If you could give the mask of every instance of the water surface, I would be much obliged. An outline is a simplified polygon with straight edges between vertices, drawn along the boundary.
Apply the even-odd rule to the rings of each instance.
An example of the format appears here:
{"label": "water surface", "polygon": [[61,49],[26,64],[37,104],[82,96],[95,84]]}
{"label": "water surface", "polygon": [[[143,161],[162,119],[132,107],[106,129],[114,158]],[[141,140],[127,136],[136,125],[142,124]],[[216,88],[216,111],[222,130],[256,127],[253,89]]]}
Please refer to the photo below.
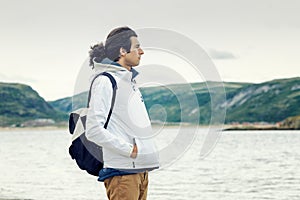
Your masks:
{"label": "water surface", "polygon": [[[204,159],[200,159],[200,151],[205,135],[202,130],[198,134],[190,149],[178,160],[168,167],[151,173],[148,199],[162,200],[169,199],[175,200],[190,199],[198,199],[213,200],[218,199],[227,200],[244,199],[299,200],[300,196],[300,131],[242,131],[224,132],[214,150]],[[104,186],[93,177],[78,169],[76,165],[70,158],[68,154],[68,147],[70,143],[70,137],[65,130],[25,130],[21,131],[0,131],[0,199],[54,200],[58,199],[69,200],[105,200],[106,198]],[[159,147],[166,146],[178,132],[173,128],[167,128],[157,142]]]}

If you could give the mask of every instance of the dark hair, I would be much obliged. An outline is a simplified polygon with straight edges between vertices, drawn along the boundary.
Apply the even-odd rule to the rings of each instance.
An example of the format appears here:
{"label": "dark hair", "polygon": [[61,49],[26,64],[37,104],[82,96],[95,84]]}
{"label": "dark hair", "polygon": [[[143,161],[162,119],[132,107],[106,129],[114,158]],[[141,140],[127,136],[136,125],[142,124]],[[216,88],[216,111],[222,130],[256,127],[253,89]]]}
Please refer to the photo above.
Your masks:
{"label": "dark hair", "polygon": [[131,44],[130,38],[133,36],[137,37],[137,35],[133,30],[128,27],[120,27],[112,30],[108,35],[104,46],[103,42],[96,44],[90,47],[91,49],[89,52],[90,61],[88,65],[93,66],[94,62],[92,61],[95,60],[96,62],[100,62],[106,57],[113,61],[118,61],[119,59],[120,52],[120,48],[124,48],[127,52],[130,52]]}

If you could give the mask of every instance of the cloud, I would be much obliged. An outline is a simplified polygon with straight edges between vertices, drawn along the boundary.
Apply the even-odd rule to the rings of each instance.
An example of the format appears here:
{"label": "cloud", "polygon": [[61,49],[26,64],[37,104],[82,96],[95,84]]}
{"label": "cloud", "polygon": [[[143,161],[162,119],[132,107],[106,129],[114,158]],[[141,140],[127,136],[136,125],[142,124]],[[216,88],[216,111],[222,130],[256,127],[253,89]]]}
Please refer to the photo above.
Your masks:
{"label": "cloud", "polygon": [[222,59],[237,59],[237,57],[232,53],[228,51],[218,50],[214,49],[210,49],[212,50],[209,50],[209,56],[213,59],[221,60]]}
{"label": "cloud", "polygon": [[0,74],[0,80],[6,80],[7,78],[7,76],[1,73]]}

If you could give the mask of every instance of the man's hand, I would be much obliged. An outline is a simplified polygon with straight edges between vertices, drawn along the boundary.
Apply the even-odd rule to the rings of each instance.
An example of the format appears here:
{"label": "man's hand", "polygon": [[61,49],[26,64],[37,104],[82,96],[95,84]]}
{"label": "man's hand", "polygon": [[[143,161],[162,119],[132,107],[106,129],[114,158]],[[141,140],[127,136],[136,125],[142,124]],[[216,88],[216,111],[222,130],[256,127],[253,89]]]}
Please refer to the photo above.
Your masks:
{"label": "man's hand", "polygon": [[136,144],[134,144],[133,150],[130,156],[132,158],[136,158],[137,157],[138,149]]}

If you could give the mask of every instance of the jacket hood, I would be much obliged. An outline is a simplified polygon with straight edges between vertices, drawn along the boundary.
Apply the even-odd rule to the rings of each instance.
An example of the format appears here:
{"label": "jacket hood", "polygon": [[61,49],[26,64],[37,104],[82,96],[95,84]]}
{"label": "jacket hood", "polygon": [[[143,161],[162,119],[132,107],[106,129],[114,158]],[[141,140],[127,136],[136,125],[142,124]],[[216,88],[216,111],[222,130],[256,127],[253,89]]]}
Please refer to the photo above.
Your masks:
{"label": "jacket hood", "polygon": [[127,69],[125,69],[118,63],[113,61],[108,58],[105,58],[99,63],[95,61],[95,57],[93,60],[94,66],[94,70],[95,68],[96,73],[100,73],[105,71],[108,72],[124,71]]}

